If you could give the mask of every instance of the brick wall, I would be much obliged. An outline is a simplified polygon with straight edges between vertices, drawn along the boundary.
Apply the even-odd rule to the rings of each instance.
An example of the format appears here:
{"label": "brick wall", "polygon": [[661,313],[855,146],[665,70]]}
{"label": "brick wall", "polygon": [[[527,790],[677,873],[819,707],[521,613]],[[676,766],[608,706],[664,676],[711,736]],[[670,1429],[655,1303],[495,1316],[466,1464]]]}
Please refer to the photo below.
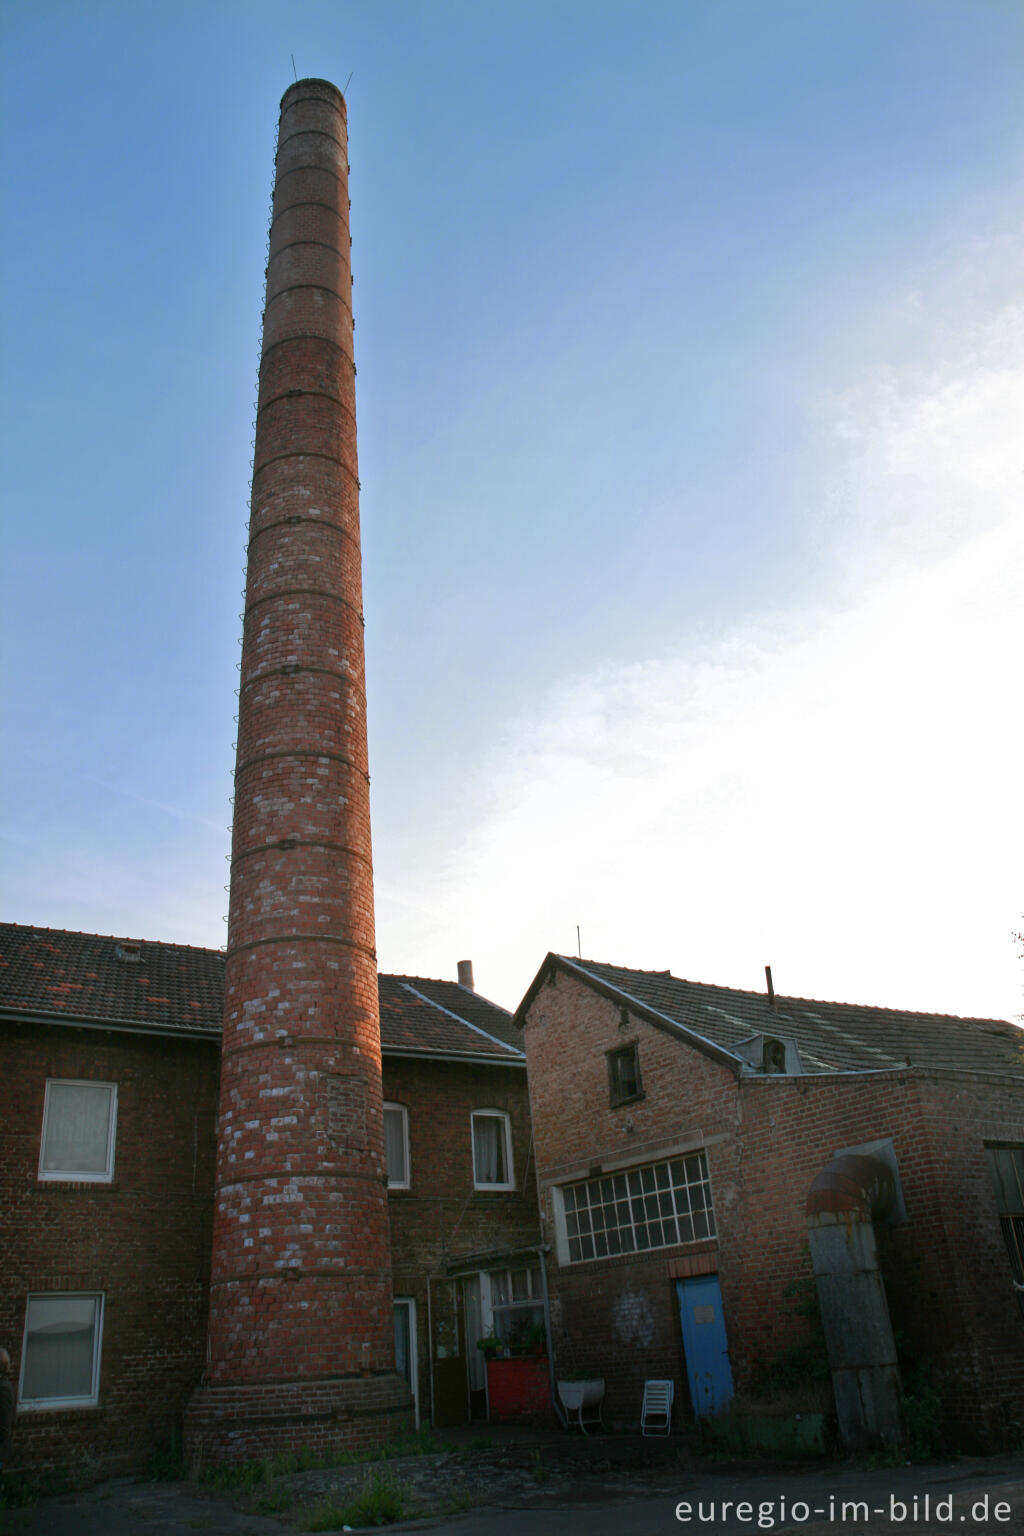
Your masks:
{"label": "brick wall", "polygon": [[[552,1316],[556,1374],[586,1369],[607,1379],[606,1416],[629,1423],[637,1417],[645,1376],[671,1376],[683,1413],[690,1411],[674,1282],[708,1268],[719,1275],[735,1386],[750,1393],[765,1366],[809,1332],[786,1288],[811,1278],[805,1211],[806,1192],[817,1174],[840,1148],[892,1138],[909,1217],[904,1224],[877,1227],[881,1265],[895,1331],[929,1368],[943,1399],[946,1431],[954,1445],[990,1443],[1024,1417],[1024,1322],[1014,1297],[983,1142],[1024,1140],[1021,1091],[991,1078],[927,1074],[915,1069],[817,1076],[736,1078],[730,1070],[633,1015],[624,1024],[620,1007],[565,973],[538,992],[525,1029],[545,1235],[555,1242],[552,1187],[587,1177],[593,1167],[656,1161],[677,1146],[705,1145],[717,1220],[718,1240],[575,1264],[551,1264]],[[637,1040],[644,1099],[610,1108],[606,1051]]]}
{"label": "brick wall", "polygon": [[[384,1160],[366,729],[352,327],[346,109],[341,93],[326,81],[303,80],[285,92],[280,115],[255,442],[236,763],[207,1389],[394,1373]],[[209,1446],[218,1412],[205,1405]]]}
{"label": "brick wall", "polygon": [[[392,1189],[389,1194],[394,1295],[412,1298],[416,1303],[421,1414],[426,1420],[430,1413],[430,1371],[437,1344],[450,1356],[460,1348],[457,1285],[446,1278],[449,1262],[484,1250],[521,1247],[539,1242],[535,1167],[532,1154],[526,1073],[521,1069],[384,1057],[384,1094],[386,1101],[404,1104],[408,1114],[411,1184],[408,1190]],[[511,1116],[515,1189],[507,1193],[474,1190],[470,1114],[477,1109],[497,1109]],[[434,1352],[428,1345],[427,1276],[432,1276],[430,1312],[434,1326]]]}
{"label": "brick wall", "polygon": [[[525,1033],[544,1236],[556,1247],[551,1187],[585,1178],[596,1165],[651,1163],[680,1145],[706,1146],[713,1194],[726,1244],[730,1227],[723,1217],[737,1197],[737,1146],[733,1135],[741,1109],[736,1079],[729,1069],[695,1052],[680,1053],[679,1043],[632,1015],[624,1027],[620,1007],[563,972],[539,993],[530,1011]],[[686,1412],[686,1388],[682,1381],[682,1338],[669,1261],[683,1253],[720,1252],[720,1241],[562,1266],[552,1254],[550,1277],[552,1339],[556,1377],[587,1371],[606,1380],[605,1417],[608,1422],[638,1423],[644,1378],[674,1377]],[[620,1048],[636,1040],[644,1097],[615,1109],[610,1106],[606,1051]]]}
{"label": "brick wall", "polygon": [[[1,1117],[3,1129],[0,1163],[0,1340],[9,1348],[18,1381],[28,1294],[39,1292],[99,1291],[104,1297],[99,1407],[51,1412],[19,1412],[14,1431],[12,1467],[73,1468],[79,1473],[113,1473],[135,1467],[180,1424],[183,1407],[201,1372],[205,1346],[217,1080],[217,1044],[97,1030],[6,1025]],[[110,1184],[40,1182],[38,1175],[46,1079],[84,1079],[118,1084],[114,1178]]]}

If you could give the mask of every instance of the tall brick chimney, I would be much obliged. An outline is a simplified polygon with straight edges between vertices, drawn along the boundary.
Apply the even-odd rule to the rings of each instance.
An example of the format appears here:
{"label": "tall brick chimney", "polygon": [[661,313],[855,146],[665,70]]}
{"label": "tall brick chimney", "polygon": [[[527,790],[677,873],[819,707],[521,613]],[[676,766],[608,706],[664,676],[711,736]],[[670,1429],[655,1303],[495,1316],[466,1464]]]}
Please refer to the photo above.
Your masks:
{"label": "tall brick chimney", "polygon": [[207,1372],[187,1414],[192,1460],[243,1460],[291,1447],[349,1447],[379,1441],[405,1425],[411,1404],[405,1383],[395,1374],[369,811],[351,291],[346,107],[339,90],[325,81],[302,80],[288,89],[281,104],[261,359],[241,671]]}

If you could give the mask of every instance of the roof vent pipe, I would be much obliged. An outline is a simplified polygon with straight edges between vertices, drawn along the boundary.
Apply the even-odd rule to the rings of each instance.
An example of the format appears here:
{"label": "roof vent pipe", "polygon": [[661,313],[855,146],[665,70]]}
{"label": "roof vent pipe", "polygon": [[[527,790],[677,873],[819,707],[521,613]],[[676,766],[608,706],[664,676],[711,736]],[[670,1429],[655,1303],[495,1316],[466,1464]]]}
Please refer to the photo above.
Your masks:
{"label": "roof vent pipe", "polygon": [[773,985],[771,967],[770,965],[765,965],[765,972],[769,1004],[774,1011],[776,1007],[775,996]]}
{"label": "roof vent pipe", "polygon": [[459,960],[457,964],[458,984],[471,991],[475,990],[474,984],[473,963],[471,960]]}

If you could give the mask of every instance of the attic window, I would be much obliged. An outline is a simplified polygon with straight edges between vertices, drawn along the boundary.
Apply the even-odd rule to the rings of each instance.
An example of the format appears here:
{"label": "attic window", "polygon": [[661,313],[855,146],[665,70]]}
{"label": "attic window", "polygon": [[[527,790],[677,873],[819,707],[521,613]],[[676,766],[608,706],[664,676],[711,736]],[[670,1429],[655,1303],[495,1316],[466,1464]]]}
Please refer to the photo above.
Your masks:
{"label": "attic window", "polygon": [[615,1107],[637,1099],[643,1096],[638,1057],[638,1048],[635,1041],[626,1046],[607,1052],[610,1105]]}
{"label": "attic window", "polygon": [[763,1069],[766,1074],[775,1075],[785,1075],[787,1070],[786,1061],[786,1049],[783,1041],[772,1037],[766,1037],[764,1041],[763,1058]]}
{"label": "attic window", "polygon": [[141,944],[137,942],[119,942],[115,948],[115,958],[122,963],[131,964],[141,962]]}

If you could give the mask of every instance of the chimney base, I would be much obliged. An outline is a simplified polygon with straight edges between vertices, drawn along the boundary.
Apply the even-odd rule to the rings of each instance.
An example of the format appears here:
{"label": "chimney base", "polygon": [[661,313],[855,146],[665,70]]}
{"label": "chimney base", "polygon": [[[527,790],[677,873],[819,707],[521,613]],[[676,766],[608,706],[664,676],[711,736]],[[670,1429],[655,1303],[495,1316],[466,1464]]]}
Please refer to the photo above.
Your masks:
{"label": "chimney base", "polygon": [[312,1451],[319,1456],[332,1453],[371,1450],[412,1430],[414,1421],[413,1403],[407,1383],[394,1372],[368,1377],[364,1374],[318,1380],[202,1387],[195,1391],[185,1412],[185,1461],[194,1475],[206,1466],[231,1465],[270,1458],[282,1452]]}

